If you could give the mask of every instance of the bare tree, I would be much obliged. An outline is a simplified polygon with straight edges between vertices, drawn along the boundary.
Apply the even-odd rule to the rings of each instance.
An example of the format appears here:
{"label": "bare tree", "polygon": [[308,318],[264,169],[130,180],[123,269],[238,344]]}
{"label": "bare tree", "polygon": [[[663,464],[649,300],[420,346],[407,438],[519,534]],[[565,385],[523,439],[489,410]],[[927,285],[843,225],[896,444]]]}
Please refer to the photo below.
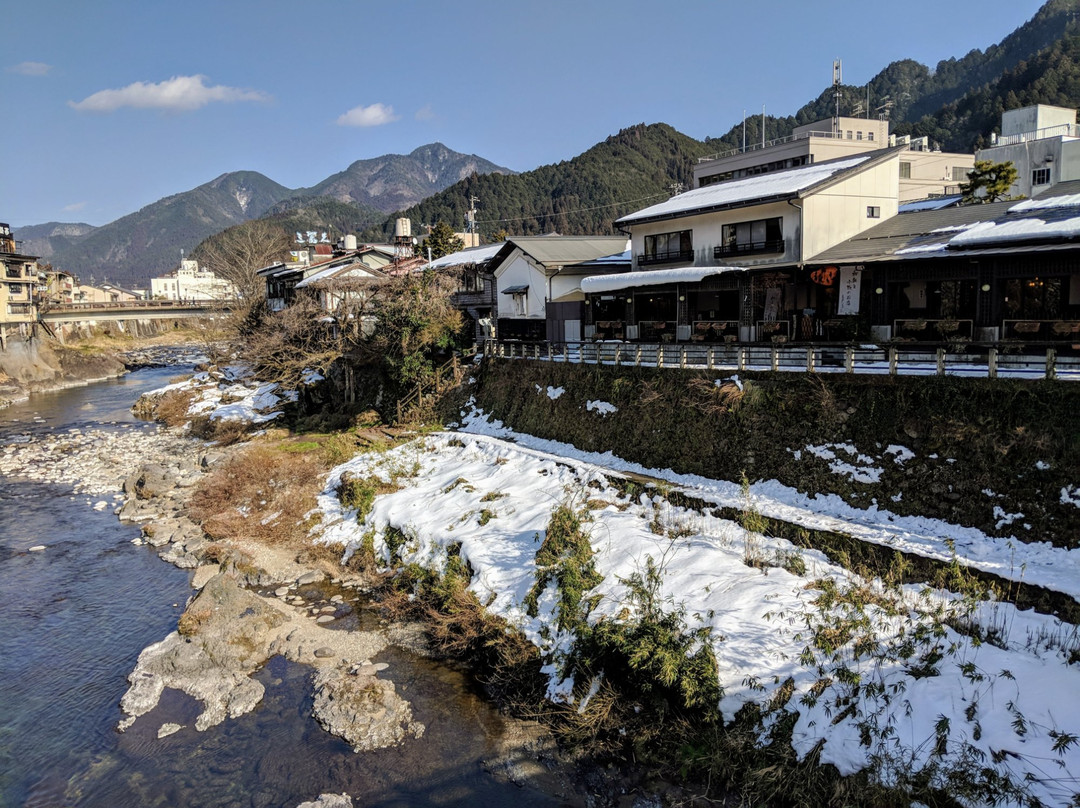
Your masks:
{"label": "bare tree", "polygon": [[248,306],[255,305],[265,299],[265,282],[257,274],[258,270],[284,259],[288,254],[291,244],[289,234],[268,220],[253,220],[230,228],[201,244],[198,250],[198,259],[219,277],[232,283],[239,299]]}

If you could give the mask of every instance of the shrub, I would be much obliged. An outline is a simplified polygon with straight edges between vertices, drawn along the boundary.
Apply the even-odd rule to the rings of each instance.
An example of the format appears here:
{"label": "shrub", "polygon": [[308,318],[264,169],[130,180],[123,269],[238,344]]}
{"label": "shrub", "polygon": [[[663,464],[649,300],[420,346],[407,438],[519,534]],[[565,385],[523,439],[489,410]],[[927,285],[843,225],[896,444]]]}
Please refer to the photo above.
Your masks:
{"label": "shrub", "polygon": [[583,623],[586,611],[582,609],[583,594],[601,583],[603,578],[596,570],[592,560],[594,554],[588,537],[582,529],[582,517],[566,504],[561,504],[551,514],[543,541],[536,554],[536,580],[524,600],[527,613],[534,618],[538,613],[538,600],[551,581],[555,580],[558,590],[557,625],[560,630],[573,630]]}

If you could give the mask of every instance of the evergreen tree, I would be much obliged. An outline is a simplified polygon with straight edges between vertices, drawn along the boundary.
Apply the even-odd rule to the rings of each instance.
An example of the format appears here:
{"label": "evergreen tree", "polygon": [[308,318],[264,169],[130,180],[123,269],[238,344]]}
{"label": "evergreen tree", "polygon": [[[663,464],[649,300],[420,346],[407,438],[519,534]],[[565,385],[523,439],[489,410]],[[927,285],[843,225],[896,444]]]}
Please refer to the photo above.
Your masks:
{"label": "evergreen tree", "polygon": [[973,170],[968,174],[968,181],[960,184],[965,204],[995,202],[1007,197],[1012,186],[1018,177],[1018,172],[1011,161],[997,163],[987,160],[975,161]]}
{"label": "evergreen tree", "polygon": [[416,246],[416,254],[423,256],[429,254],[432,260],[436,259],[463,249],[465,243],[454,232],[451,226],[444,221],[440,220],[423,241]]}

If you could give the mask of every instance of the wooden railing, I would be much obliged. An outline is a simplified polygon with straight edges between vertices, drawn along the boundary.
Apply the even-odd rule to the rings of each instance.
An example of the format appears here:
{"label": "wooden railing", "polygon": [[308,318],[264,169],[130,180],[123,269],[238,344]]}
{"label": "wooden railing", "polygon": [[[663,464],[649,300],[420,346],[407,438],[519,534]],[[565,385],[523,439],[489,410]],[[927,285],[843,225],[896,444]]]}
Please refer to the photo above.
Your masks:
{"label": "wooden railing", "polygon": [[464,369],[461,363],[461,359],[473,356],[477,353],[477,348],[473,347],[460,355],[455,355],[447,362],[437,368],[431,380],[426,384],[419,382],[413,390],[396,404],[396,423],[402,423],[405,414],[415,407],[422,407],[426,398],[429,402],[433,402],[440,396],[459,386],[464,376]]}
{"label": "wooden railing", "polygon": [[1080,355],[1059,355],[1058,346],[1046,346],[1036,350],[1028,344],[1023,351],[1003,344],[967,344],[959,353],[954,346],[921,344],[884,346],[843,344],[784,345],[742,344],[671,344],[600,342],[524,342],[488,340],[483,347],[485,358],[511,359],[660,368],[676,368],[706,370],[876,374],[881,375],[943,375],[994,378],[1056,379],[1080,381]]}

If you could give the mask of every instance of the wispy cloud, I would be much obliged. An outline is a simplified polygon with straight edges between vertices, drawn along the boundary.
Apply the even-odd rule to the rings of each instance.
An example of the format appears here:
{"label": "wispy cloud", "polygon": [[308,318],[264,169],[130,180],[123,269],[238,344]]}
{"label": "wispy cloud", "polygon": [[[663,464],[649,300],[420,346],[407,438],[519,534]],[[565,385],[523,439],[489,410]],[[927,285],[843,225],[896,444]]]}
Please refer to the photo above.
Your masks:
{"label": "wispy cloud", "polygon": [[436,115],[430,103],[425,105],[414,113],[415,120],[420,121],[426,121],[434,119]]}
{"label": "wispy cloud", "polygon": [[52,69],[52,65],[40,62],[32,61],[26,61],[7,67],[6,72],[27,76],[46,76]]}
{"label": "wispy cloud", "polygon": [[337,124],[342,126],[369,127],[379,126],[391,123],[398,120],[400,116],[394,114],[393,107],[379,103],[375,103],[368,106],[358,106],[341,115],[337,120]]}
{"label": "wispy cloud", "polygon": [[74,203],[63,207],[62,210],[65,212],[77,212],[83,210],[86,206],[88,202],[82,201],[83,202]]}
{"label": "wispy cloud", "polygon": [[271,100],[271,96],[259,91],[234,88],[221,85],[209,86],[205,85],[206,75],[179,76],[157,83],[136,82],[122,88],[99,91],[78,102],[67,102],[74,110],[90,112],[112,112],[124,107],[143,109],[155,109],[178,112],[192,111],[214,102],[228,103],[252,101],[262,102]]}

